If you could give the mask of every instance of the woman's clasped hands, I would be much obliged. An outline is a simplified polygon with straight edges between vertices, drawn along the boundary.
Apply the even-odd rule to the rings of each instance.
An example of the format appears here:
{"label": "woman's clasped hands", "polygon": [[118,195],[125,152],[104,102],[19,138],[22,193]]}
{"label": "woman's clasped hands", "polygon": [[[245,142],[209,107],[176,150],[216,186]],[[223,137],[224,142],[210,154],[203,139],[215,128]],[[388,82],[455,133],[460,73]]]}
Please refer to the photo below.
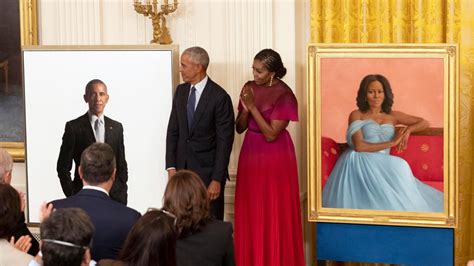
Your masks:
{"label": "woman's clasped hands", "polygon": [[397,151],[400,152],[406,149],[407,147],[408,139],[410,135],[410,130],[409,132],[408,127],[397,128],[395,135],[393,139],[393,146],[397,146]]}
{"label": "woman's clasped hands", "polygon": [[244,111],[249,111],[255,106],[253,89],[252,88],[248,86],[244,86],[244,87],[242,90],[241,96],[240,96],[243,107],[246,110]]}

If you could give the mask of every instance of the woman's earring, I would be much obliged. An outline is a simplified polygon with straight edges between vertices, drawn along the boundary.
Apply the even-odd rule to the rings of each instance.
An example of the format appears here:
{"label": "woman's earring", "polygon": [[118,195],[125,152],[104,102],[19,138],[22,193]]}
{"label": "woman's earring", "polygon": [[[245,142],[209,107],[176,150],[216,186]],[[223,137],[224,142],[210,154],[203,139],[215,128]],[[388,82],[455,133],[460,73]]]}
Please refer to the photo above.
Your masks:
{"label": "woman's earring", "polygon": [[270,79],[269,86],[268,84],[269,87],[272,86],[273,78],[273,74]]}

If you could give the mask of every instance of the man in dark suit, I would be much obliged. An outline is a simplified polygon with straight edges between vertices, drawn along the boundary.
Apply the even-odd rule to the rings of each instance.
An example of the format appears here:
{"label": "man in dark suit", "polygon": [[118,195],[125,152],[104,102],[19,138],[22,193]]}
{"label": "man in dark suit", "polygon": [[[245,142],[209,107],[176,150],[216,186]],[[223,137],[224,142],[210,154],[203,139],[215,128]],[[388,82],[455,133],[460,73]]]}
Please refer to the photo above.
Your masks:
{"label": "man in dark suit", "polygon": [[79,169],[79,174],[84,184],[83,189],[76,194],[65,199],[58,200],[51,202],[56,209],[63,208],[81,208],[88,214],[96,230],[93,237],[92,258],[97,261],[101,259],[115,259],[117,256],[126,238],[128,233],[136,221],[141,216],[139,212],[110,199],[108,194],[114,183],[116,172],[116,163],[113,150],[107,143],[95,143],[84,150],[81,159]]}
{"label": "man in dark suit", "polygon": [[223,219],[224,207],[224,193],[225,181],[229,178],[228,165],[234,137],[234,113],[231,98],[224,89],[210,79],[206,73],[209,62],[209,57],[206,51],[200,47],[192,47],[185,50],[181,57],[180,72],[184,83],[178,86],[175,93],[167,132],[166,167],[170,178],[177,170],[186,169],[194,171],[199,175],[207,187],[208,195],[211,202],[211,213],[218,219]]}
{"label": "man in dark suit", "polygon": [[[88,103],[89,109],[87,113],[73,120],[66,123],[65,130],[62,140],[59,157],[57,163],[57,170],[58,174],[64,194],[68,197],[73,195],[82,189],[82,182],[79,177],[78,168],[82,152],[90,145],[95,142],[108,143],[112,148],[116,158],[117,167],[116,180],[110,192],[110,197],[115,200],[125,205],[127,204],[127,190],[128,170],[125,155],[122,124],[109,118],[104,115],[104,110],[109,98],[105,83],[97,79],[88,82],[86,86],[84,98],[85,102]],[[75,167],[74,180],[71,179],[71,175],[72,161],[74,161]]]}

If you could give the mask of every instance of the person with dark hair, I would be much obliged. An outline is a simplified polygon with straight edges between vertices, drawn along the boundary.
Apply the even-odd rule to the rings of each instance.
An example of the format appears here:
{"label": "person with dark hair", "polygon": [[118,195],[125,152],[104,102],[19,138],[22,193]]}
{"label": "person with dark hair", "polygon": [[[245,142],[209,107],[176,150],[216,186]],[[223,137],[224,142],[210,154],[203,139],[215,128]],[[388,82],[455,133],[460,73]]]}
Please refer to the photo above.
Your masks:
{"label": "person with dark hair", "polygon": [[368,99],[368,93],[369,87],[372,82],[376,81],[380,84],[383,91],[383,100],[381,106],[381,112],[383,113],[390,114],[392,110],[393,100],[394,96],[390,85],[388,80],[382,75],[374,74],[376,75],[368,75],[362,79],[357,95],[356,99],[358,110],[363,113],[367,113],[370,109],[370,105]]}
{"label": "person with dark hair", "polygon": [[13,244],[9,243],[10,236],[13,234],[22,214],[20,206],[21,202],[20,196],[16,190],[8,184],[4,183],[0,183],[0,255],[0,265],[27,265],[33,258],[32,256],[15,248]]}
{"label": "person with dark hair", "polygon": [[236,127],[239,134],[246,132],[238,163],[235,199],[235,232],[236,260],[237,264],[242,266],[251,265],[258,266],[271,265],[300,266],[304,265],[303,241],[302,232],[297,165],[294,146],[290,134],[286,129],[290,121],[298,121],[298,110],[296,97],[289,86],[282,79],[286,73],[286,69],[279,54],[271,49],[264,49],[255,56],[252,67],[254,80],[246,83],[242,89],[236,122]]}
{"label": "person with dark hair", "polygon": [[209,55],[202,47],[189,47],[182,53],[181,58],[180,72],[184,83],[177,86],[174,97],[167,130],[166,149],[166,168],[170,178],[177,170],[184,169],[192,170],[198,174],[207,188],[209,198],[211,202],[211,212],[215,218],[223,220],[224,214],[224,189],[226,181],[229,177],[228,166],[234,138],[234,112],[230,96],[223,88],[209,78],[206,72],[209,64]]}
{"label": "person with dark hair", "polygon": [[[62,189],[66,197],[72,196],[82,189],[82,183],[78,170],[82,152],[90,145],[96,142],[109,144],[113,149],[117,163],[117,170],[116,177],[110,192],[110,198],[127,206],[127,190],[128,170],[125,155],[123,131],[123,127],[121,123],[115,121],[104,115],[104,111],[109,99],[107,88],[104,82],[98,79],[93,79],[86,84],[84,99],[88,105],[89,109],[87,113],[77,118],[66,123],[58,160],[57,163],[57,170]],[[73,161],[75,166],[74,179],[71,178],[71,170]]]}
{"label": "person with dark hair", "polygon": [[[346,137],[349,146],[339,158],[331,173],[323,190],[322,201],[322,207],[405,211],[420,212],[443,212],[443,193],[421,182],[414,176],[407,162],[399,157],[390,155],[390,148],[396,145],[399,150],[405,150],[409,136],[413,132],[420,131],[428,127],[428,123],[425,119],[392,110],[393,94],[388,80],[383,75],[368,75],[362,79],[357,96],[357,103],[358,109],[351,112]],[[395,125],[403,125],[400,129],[396,131]]]}
{"label": "person with dark hair", "polygon": [[[27,226],[25,222],[25,216],[24,212],[25,204],[25,197],[23,193],[18,191],[21,199],[21,213],[18,221],[12,234],[9,239],[12,239],[17,247],[17,248],[24,247],[27,249],[21,249],[22,251],[26,251],[30,255],[34,256],[38,253],[39,249],[39,244],[30,231]],[[13,160],[10,154],[4,149],[0,147],[0,184],[3,183],[10,185],[12,177]]]}
{"label": "person with dark hair", "polygon": [[208,195],[206,188],[204,184],[197,174],[191,171],[181,170],[169,179],[164,195],[163,210],[171,214],[176,217],[176,225],[178,236],[176,251],[178,266],[230,266],[235,265],[233,240],[232,233],[232,224],[215,219],[211,216]]}
{"label": "person with dark hair", "polygon": [[63,209],[59,209],[51,213],[40,225],[42,263],[43,266],[69,265],[67,266],[87,266],[91,261],[91,256],[90,252],[94,230],[94,226],[86,212],[78,208],[67,208]]}
{"label": "person with dark hair", "polygon": [[146,266],[150,265],[159,266],[176,266],[176,245],[177,235],[175,225],[176,217],[163,211],[152,209],[143,215],[135,224],[132,228],[123,247],[118,256],[118,260],[112,260],[108,259],[99,261],[99,266],[119,266],[123,265]]}
{"label": "person with dark hair", "polygon": [[107,143],[94,143],[83,151],[81,158],[81,162],[78,171],[83,184],[83,189],[73,196],[63,199],[51,202],[56,209],[74,207],[83,209],[90,217],[96,229],[94,236],[94,244],[92,247],[92,258],[97,261],[101,259],[115,259],[117,256],[126,238],[128,233],[134,224],[140,217],[140,213],[113,200],[109,196],[109,192],[113,186],[116,174],[116,162],[113,149]]}

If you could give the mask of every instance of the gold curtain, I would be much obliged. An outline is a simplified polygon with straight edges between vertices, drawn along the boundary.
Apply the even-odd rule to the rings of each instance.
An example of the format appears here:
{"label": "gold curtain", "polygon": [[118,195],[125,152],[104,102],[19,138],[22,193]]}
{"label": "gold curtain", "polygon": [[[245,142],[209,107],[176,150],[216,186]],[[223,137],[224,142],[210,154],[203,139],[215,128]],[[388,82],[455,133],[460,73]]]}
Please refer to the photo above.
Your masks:
{"label": "gold curtain", "polygon": [[[468,259],[474,259],[474,231],[471,224],[474,214],[473,194],[471,188],[474,182],[473,153],[474,127],[473,104],[474,87],[474,1],[470,0],[311,0],[311,42],[316,43],[460,43],[460,123],[459,204],[458,227],[455,231],[455,265],[465,265]],[[330,265],[341,265],[337,263],[326,263]]]}

